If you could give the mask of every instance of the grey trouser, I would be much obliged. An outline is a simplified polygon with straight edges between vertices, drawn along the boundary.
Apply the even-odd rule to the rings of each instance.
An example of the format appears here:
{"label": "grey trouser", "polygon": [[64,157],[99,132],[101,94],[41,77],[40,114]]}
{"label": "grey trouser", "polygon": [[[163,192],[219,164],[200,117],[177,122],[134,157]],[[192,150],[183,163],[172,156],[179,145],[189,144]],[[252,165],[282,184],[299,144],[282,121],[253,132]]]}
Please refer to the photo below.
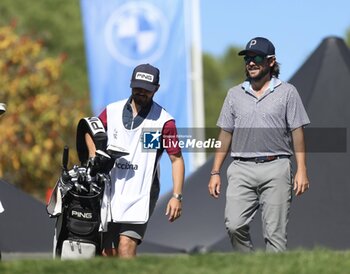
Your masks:
{"label": "grey trouser", "polygon": [[260,206],[261,206],[263,235],[266,245],[266,250],[278,252],[286,250],[287,240],[287,226],[292,194],[292,181],[291,164],[289,159],[278,159],[273,161],[264,163],[246,162],[235,160],[232,162],[227,171],[228,181],[228,186],[226,195],[225,224],[233,246],[240,251],[251,251],[253,248],[249,233],[249,225]]}

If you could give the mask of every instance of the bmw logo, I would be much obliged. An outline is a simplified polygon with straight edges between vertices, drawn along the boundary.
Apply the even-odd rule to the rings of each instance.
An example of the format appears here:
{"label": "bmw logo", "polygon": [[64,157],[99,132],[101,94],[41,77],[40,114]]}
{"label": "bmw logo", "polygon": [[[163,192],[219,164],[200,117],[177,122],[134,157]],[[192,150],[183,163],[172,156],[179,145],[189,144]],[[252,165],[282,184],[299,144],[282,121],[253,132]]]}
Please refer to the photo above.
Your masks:
{"label": "bmw logo", "polygon": [[116,9],[110,16],[107,21],[105,28],[105,40],[107,48],[111,55],[119,62],[128,66],[134,66],[140,63],[152,63],[157,61],[162,56],[168,40],[169,26],[168,22],[160,10],[152,4],[138,1],[132,1],[125,4]]}

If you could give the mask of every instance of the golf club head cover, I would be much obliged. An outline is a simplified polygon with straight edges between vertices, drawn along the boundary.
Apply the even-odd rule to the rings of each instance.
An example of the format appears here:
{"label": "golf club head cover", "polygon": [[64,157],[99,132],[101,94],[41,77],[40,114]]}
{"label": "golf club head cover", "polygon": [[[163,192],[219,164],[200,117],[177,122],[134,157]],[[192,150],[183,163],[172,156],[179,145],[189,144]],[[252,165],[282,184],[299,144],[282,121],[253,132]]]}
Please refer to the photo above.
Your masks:
{"label": "golf club head cover", "polygon": [[101,120],[97,117],[85,117],[87,118],[82,118],[79,122],[77,127],[76,144],[78,156],[81,163],[86,163],[89,158],[89,153],[88,148],[85,141],[85,135],[87,132],[91,136],[96,148],[96,150],[100,150],[105,151],[107,146],[107,139],[108,139],[106,131]]}

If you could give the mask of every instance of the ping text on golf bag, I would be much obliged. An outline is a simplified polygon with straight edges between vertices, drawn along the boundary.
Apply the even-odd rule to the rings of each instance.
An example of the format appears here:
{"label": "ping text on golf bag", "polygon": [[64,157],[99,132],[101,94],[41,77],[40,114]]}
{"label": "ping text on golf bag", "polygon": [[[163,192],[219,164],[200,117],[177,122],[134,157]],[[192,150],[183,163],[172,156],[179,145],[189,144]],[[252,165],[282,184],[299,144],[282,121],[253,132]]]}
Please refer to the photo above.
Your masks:
{"label": "ping text on golf bag", "polygon": [[[50,217],[57,217],[55,229],[55,234],[54,257],[61,257],[61,259],[77,259],[90,258],[101,253],[101,234],[99,230],[101,223],[101,202],[104,191],[110,184],[109,172],[113,167],[116,159],[124,155],[128,154],[125,149],[109,145],[107,147],[107,135],[101,121],[96,117],[82,118],[78,124],[77,130],[76,143],[78,156],[80,161],[80,165],[75,165],[70,169],[67,168],[69,155],[69,151],[68,146],[64,148],[62,160],[62,172],[60,177],[57,182],[47,207]],[[85,142],[86,134],[89,134],[94,144],[96,152],[94,157],[89,158],[89,148]]]}

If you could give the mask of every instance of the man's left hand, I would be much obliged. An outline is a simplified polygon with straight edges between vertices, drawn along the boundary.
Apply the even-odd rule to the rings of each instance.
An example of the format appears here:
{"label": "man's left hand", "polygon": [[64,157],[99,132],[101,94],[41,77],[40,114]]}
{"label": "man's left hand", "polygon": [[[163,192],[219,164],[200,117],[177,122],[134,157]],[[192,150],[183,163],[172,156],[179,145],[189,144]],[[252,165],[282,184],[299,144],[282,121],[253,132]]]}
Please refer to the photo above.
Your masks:
{"label": "man's left hand", "polygon": [[294,183],[294,187],[295,195],[298,196],[302,194],[309,189],[309,181],[306,172],[303,172],[297,171],[296,175],[295,173]]}
{"label": "man's left hand", "polygon": [[173,197],[169,200],[166,210],[166,216],[169,216],[168,220],[171,222],[175,221],[177,219],[181,216],[182,208],[182,202],[177,199]]}

